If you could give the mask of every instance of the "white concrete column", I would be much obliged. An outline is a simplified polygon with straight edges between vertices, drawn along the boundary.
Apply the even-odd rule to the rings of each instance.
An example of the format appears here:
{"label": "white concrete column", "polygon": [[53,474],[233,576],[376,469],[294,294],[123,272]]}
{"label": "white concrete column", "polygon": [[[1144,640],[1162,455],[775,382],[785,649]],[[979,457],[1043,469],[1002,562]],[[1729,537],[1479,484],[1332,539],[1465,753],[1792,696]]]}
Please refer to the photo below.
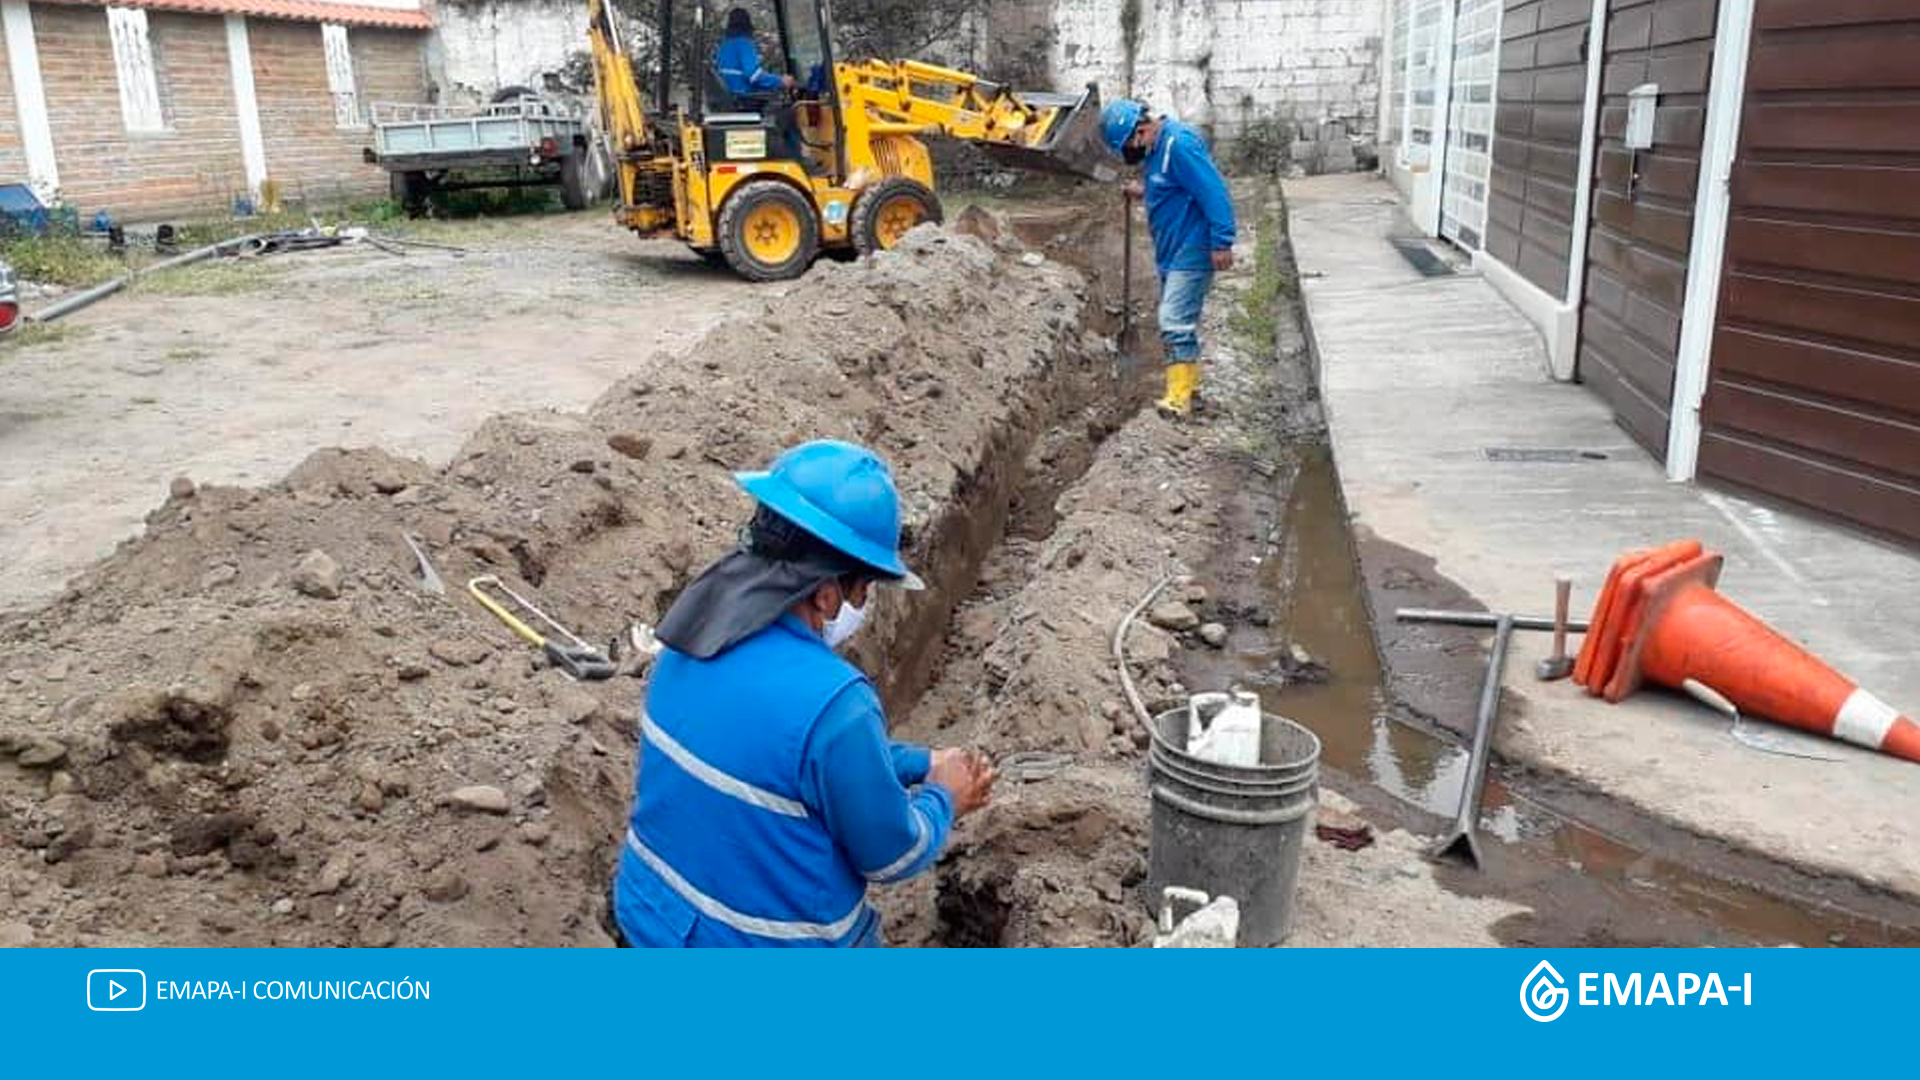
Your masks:
{"label": "white concrete column", "polygon": [[0,4],[0,23],[4,24],[8,60],[29,184],[43,202],[51,203],[58,197],[59,179],[54,146],[29,4],[24,0],[3,0]]}
{"label": "white concrete column", "polygon": [[259,117],[246,18],[237,14],[227,14],[225,22],[232,91],[234,99],[248,195],[258,210],[262,185],[268,176],[262,131]]}

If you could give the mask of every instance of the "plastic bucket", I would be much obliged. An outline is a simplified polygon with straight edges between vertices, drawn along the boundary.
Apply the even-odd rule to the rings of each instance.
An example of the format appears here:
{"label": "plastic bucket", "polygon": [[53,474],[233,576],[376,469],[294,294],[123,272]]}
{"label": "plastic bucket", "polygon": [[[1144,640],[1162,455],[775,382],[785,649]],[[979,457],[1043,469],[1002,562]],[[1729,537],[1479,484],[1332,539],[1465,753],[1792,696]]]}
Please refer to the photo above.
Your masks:
{"label": "plastic bucket", "polygon": [[1238,944],[1246,948],[1277,945],[1290,933],[1299,868],[1316,801],[1320,741],[1309,729],[1283,717],[1263,712],[1260,766],[1244,767],[1219,764],[1186,754],[1189,709],[1184,705],[1156,715],[1149,759],[1152,804],[1150,882],[1155,898],[1164,886],[1179,885],[1236,898],[1241,914]]}

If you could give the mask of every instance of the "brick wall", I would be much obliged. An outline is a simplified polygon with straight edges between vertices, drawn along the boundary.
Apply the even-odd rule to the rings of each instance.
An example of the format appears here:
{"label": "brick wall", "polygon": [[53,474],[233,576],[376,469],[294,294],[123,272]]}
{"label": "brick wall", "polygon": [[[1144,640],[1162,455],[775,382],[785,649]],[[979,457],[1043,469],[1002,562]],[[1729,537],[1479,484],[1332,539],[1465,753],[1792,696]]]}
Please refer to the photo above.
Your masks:
{"label": "brick wall", "polygon": [[229,204],[245,188],[222,20],[216,17],[150,12],[149,29],[167,132],[128,134],[124,125],[106,16],[102,9],[36,5],[32,11],[63,198],[85,216],[103,208],[124,219],[165,217]]}
{"label": "brick wall", "polygon": [[[337,128],[329,90],[319,24],[249,20],[256,93],[270,181],[277,182],[282,198],[327,203],[385,194],[388,182],[385,172],[362,161],[362,149],[371,144],[369,131]],[[362,107],[371,102],[417,102],[425,100],[425,81],[419,32],[355,27],[348,30]]]}
{"label": "brick wall", "polygon": [[27,170],[19,130],[18,112],[13,94],[12,81],[8,57],[4,48],[4,35],[0,33],[0,183],[26,182]]}
{"label": "brick wall", "polygon": [[[128,134],[125,128],[105,11],[100,8],[40,4],[31,8],[63,198],[85,217],[104,208],[123,221],[155,220],[223,212],[247,189],[223,17],[149,11],[148,21],[166,132]],[[360,157],[370,135],[365,129],[344,131],[335,126],[319,24],[250,19],[248,26],[268,172],[284,199],[335,202],[385,193],[387,177]],[[351,27],[349,33],[362,102],[425,100],[421,32]],[[26,178],[11,77],[0,52],[0,182]]]}

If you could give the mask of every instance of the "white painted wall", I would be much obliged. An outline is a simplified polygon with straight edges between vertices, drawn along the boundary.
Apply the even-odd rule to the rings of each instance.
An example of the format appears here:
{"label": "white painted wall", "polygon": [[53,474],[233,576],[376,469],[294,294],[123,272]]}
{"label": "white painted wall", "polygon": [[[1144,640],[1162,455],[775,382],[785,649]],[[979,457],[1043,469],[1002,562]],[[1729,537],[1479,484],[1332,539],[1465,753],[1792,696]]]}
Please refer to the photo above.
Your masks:
{"label": "white painted wall", "polygon": [[[1351,133],[1371,138],[1377,133],[1380,86],[1382,0],[1136,0],[1140,16],[1133,68],[1132,93],[1191,122],[1210,126],[1219,140],[1232,141],[1251,123],[1277,118],[1307,125],[1334,120]],[[1064,88],[1098,80],[1106,97],[1120,96],[1127,86],[1127,52],[1121,17],[1129,0],[1053,0],[1053,67],[1058,85]]]}
{"label": "white painted wall", "polygon": [[588,50],[585,0],[483,0],[470,3],[439,5],[436,10],[438,57],[433,76],[440,85],[440,101],[451,104],[483,103],[500,87],[519,85],[543,90],[546,74],[561,72],[574,54]]}

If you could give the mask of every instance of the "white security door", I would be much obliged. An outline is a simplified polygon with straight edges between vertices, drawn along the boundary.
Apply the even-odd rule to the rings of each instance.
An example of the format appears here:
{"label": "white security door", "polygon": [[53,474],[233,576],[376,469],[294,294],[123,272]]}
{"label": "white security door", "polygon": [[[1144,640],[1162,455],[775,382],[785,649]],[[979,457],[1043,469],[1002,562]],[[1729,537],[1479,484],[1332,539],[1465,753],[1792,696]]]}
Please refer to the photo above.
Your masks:
{"label": "white security door", "polygon": [[1474,251],[1482,246],[1486,217],[1494,120],[1501,0],[1457,0],[1454,28],[1452,79],[1442,195],[1441,234],[1463,248]]}

